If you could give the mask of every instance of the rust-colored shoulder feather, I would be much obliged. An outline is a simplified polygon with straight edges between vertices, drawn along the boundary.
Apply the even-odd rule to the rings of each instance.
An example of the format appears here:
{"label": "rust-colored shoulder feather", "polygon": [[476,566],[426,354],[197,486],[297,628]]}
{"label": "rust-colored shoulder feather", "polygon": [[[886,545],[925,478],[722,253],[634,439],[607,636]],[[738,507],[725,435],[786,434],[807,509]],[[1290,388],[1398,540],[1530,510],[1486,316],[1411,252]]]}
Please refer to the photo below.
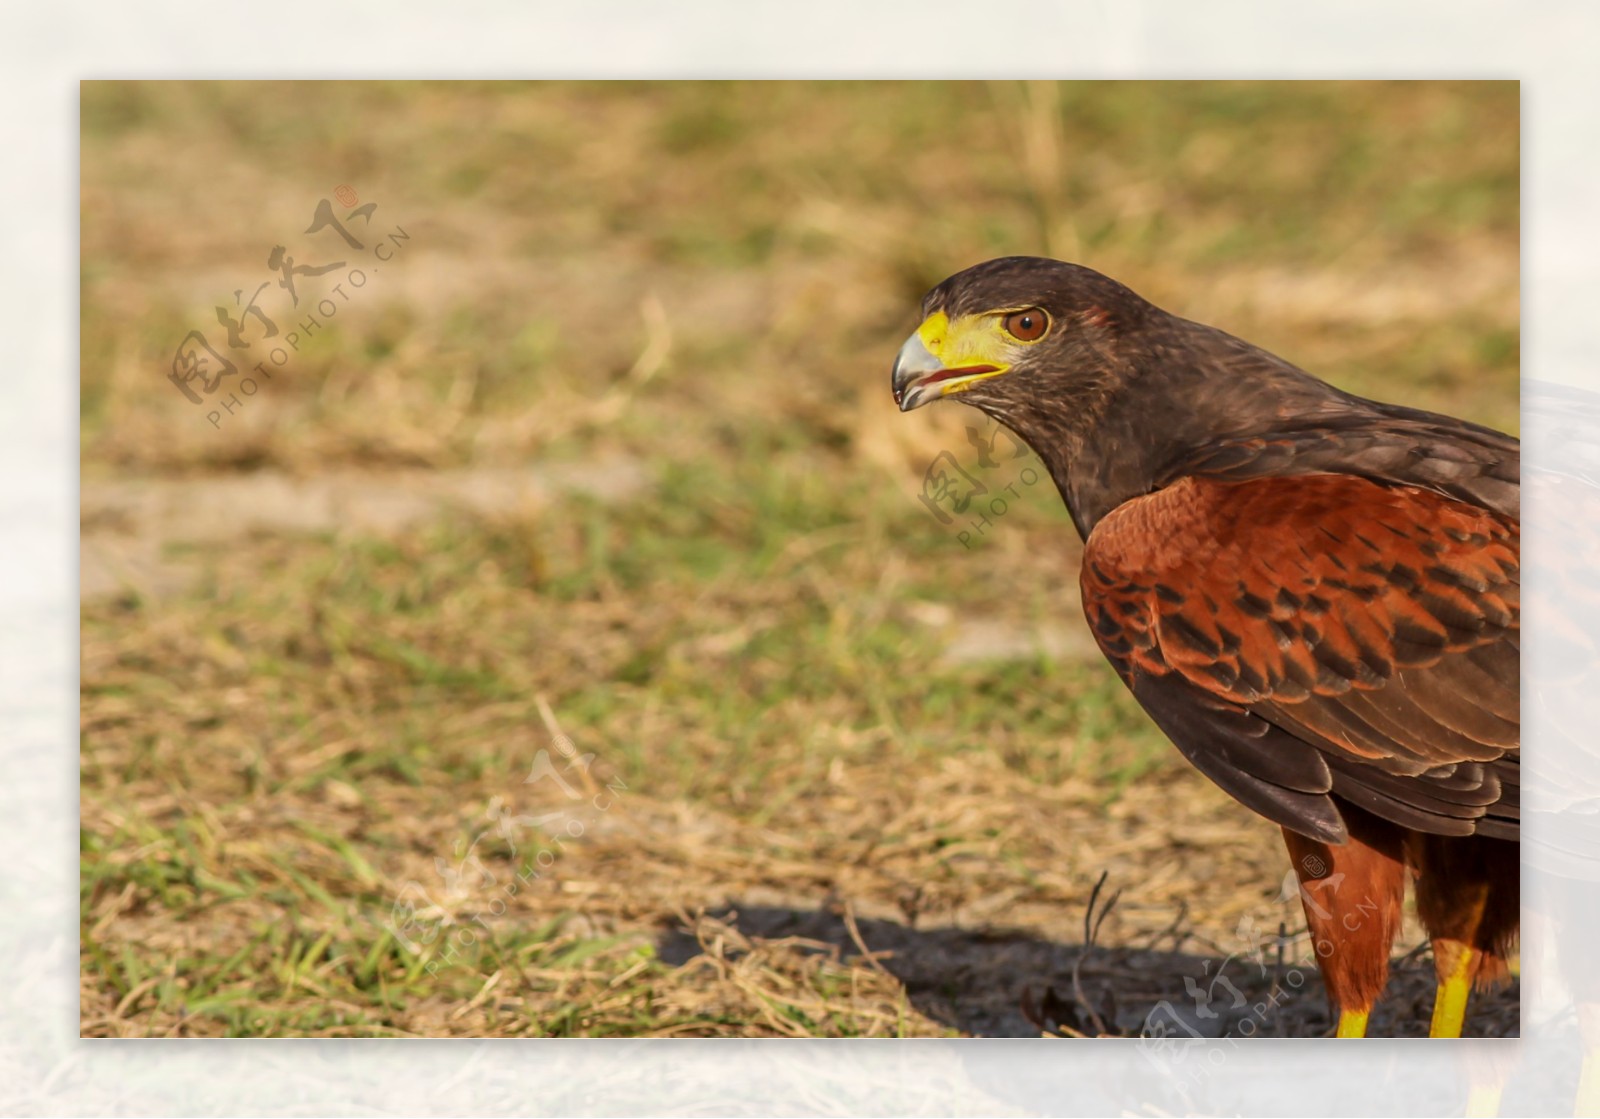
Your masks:
{"label": "rust-colored shoulder feather", "polygon": [[1329,792],[1406,827],[1438,834],[1516,835],[1518,556],[1518,525],[1514,518],[1419,487],[1386,485],[1353,475],[1310,474],[1229,480],[1191,476],[1115,508],[1088,535],[1081,578],[1084,608],[1099,645],[1149,712],[1195,764],[1245,803],[1281,824],[1317,838],[1339,838],[1340,823]]}

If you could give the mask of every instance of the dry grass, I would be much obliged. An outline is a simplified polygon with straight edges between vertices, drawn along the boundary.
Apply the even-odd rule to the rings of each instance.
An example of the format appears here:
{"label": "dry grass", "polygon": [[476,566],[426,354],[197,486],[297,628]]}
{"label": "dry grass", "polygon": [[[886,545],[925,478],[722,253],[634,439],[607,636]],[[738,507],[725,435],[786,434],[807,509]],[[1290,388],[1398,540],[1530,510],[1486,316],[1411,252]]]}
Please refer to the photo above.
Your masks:
{"label": "dry grass", "polygon": [[[1174,309],[1249,337],[1348,387],[1515,429],[1518,340],[1516,87],[1507,85],[811,86],[188,85],[86,85],[83,98],[83,1025],[93,1035],[906,1035],[1031,1032],[1024,997],[1065,1032],[1134,1032],[1161,999],[1192,1008],[1185,979],[1207,986],[1248,929],[1299,929],[1274,832],[1185,768],[1084,645],[1073,586],[1076,544],[1050,493],[1032,490],[970,550],[912,497],[938,449],[970,461],[962,408],[895,414],[885,372],[923,288],[957,268],[1000,252],[1052,251],[1096,265]],[[343,182],[412,236],[392,264],[239,412],[214,427],[164,380],[175,344],[287,243],[312,263],[336,244],[301,236],[316,202]],[[1286,997],[1258,1022],[1223,999],[1206,1027],[1301,1035],[1327,1029],[1320,992],[1285,987],[1303,943],[1226,972],[1255,1002],[1276,984]],[[1425,958],[1402,969],[1374,1032],[1418,1033],[1430,986]],[[1082,911],[1101,872],[1120,898],[1086,952]],[[1475,1029],[1514,1031],[1515,994],[1486,1002]],[[205,174],[174,171],[203,150]]]}

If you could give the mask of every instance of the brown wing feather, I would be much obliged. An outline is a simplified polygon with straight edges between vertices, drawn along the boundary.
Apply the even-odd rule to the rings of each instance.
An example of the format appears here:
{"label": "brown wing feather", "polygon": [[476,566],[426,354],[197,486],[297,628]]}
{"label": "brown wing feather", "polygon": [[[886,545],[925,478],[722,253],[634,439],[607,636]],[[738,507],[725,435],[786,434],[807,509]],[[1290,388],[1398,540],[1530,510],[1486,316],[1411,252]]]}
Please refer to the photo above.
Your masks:
{"label": "brown wing feather", "polygon": [[[1096,641],[1167,733],[1177,721],[1192,741],[1178,743],[1190,759],[1247,803],[1215,756],[1228,732],[1181,717],[1181,706],[1227,709],[1269,725],[1287,737],[1325,761],[1327,790],[1406,826],[1446,834],[1516,834],[1515,762],[1519,741],[1517,625],[1519,617],[1518,525],[1513,518],[1415,486],[1387,486],[1354,475],[1308,475],[1230,481],[1190,477],[1117,507],[1095,527],[1086,544],[1082,580],[1084,606]],[[1300,806],[1288,816],[1251,804],[1279,822],[1309,833],[1326,834],[1326,820]],[[1230,753],[1253,768],[1238,775],[1290,788],[1262,759],[1258,735],[1253,756]],[[1284,756],[1279,763],[1308,774],[1309,759]]]}
{"label": "brown wing feather", "polygon": [[[1520,447],[1513,437],[1457,419],[1380,402],[1345,398],[1352,405],[1344,410],[1323,411],[1295,426],[1284,420],[1253,435],[1209,442],[1176,460],[1156,481],[1158,489],[1182,477],[1198,476],[1235,481],[1257,478],[1317,475],[1327,473],[1350,474],[1393,485],[1415,485],[1518,519],[1520,515]],[[1229,376],[1240,376],[1248,371],[1230,366]]]}

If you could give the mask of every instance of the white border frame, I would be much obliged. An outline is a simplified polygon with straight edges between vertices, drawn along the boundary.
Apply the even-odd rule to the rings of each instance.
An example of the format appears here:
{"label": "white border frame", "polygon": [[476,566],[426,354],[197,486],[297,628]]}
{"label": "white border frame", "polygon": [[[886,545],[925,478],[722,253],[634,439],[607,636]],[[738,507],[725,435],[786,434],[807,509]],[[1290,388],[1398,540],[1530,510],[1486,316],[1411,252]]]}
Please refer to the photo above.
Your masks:
{"label": "white border frame", "polygon": [[[950,77],[1492,77],[1524,80],[1524,368],[1545,380],[1600,389],[1600,354],[1590,324],[1596,286],[1594,157],[1600,101],[1592,64],[1599,9],[1582,3],[1366,2],[1333,5],[1135,0],[1072,4],[1017,0],[1002,11],[965,2],[597,3],[590,7],[463,1],[413,16],[370,1],[313,5],[297,1],[268,7],[154,3],[136,7],[74,3],[10,13],[0,122],[10,198],[0,223],[10,368],[0,380],[0,500],[10,543],[0,554],[1,846],[0,943],[9,966],[0,993],[0,1109],[9,1114],[681,1114],[1138,1113],[1170,1105],[1135,1044],[1025,1041],[837,1042],[311,1042],[91,1042],[79,1040],[76,935],[76,601],[77,80],[87,77],[387,76]],[[1505,1101],[1508,1114],[1568,1114],[1581,1049],[1569,1001],[1558,988],[1525,1014],[1526,1041],[1437,1044],[1373,1041],[1358,1045],[1257,1040],[1228,1051],[1198,1108],[1228,1114],[1455,1114],[1465,1105],[1465,1074],[1490,1048],[1519,1047],[1522,1066]],[[1530,470],[1540,457],[1537,422],[1525,431]]]}

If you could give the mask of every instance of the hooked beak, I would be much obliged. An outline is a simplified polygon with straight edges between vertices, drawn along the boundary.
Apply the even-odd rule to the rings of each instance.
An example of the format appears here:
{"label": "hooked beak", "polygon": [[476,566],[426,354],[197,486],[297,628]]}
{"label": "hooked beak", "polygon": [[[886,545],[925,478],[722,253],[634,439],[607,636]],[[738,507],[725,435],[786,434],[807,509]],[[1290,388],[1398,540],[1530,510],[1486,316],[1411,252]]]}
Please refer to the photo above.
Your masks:
{"label": "hooked beak", "polygon": [[900,350],[893,367],[892,384],[894,398],[902,412],[907,412],[939,397],[964,390],[976,381],[1003,372],[1006,367],[989,364],[968,364],[957,367],[948,367],[926,346],[920,331],[910,336]]}

